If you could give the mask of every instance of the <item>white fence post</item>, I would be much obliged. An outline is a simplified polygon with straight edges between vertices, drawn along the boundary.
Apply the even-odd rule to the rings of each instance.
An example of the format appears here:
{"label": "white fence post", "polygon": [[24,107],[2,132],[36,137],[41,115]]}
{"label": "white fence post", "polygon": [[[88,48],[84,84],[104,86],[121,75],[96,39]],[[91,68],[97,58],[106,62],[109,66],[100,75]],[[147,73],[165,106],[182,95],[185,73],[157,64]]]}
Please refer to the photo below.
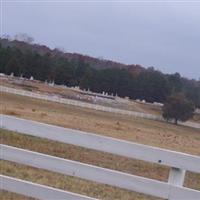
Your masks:
{"label": "white fence post", "polygon": [[[184,183],[185,176],[185,172],[187,171],[177,168],[173,167],[170,169],[168,181],[169,184],[174,186],[178,186],[182,187]],[[172,200],[174,199],[170,198],[170,194],[169,193],[169,198],[166,200]]]}

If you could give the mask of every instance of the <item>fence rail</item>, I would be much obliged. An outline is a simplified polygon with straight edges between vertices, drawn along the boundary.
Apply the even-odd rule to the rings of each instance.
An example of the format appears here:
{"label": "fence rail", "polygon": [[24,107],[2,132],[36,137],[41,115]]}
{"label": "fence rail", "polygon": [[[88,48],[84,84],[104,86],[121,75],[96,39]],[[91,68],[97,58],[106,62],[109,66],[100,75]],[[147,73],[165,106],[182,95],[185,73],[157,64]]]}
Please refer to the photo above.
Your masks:
{"label": "fence rail", "polygon": [[163,182],[151,179],[133,175],[113,170],[103,168],[74,161],[35,152],[5,145],[1,145],[1,159],[19,163],[64,174],[77,177],[96,182],[109,185],[158,197],[171,200],[200,200],[200,191],[183,187],[185,174],[185,170],[194,171],[192,172],[200,173],[200,157],[183,153],[163,149],[111,138],[94,134],[60,127],[41,123],[9,116],[1,115],[1,128],[7,129],[12,131],[16,131],[20,133],[62,142],[97,150],[115,154],[127,157],[134,158],[163,165],[169,166],[171,167],[168,182]]}
{"label": "fence rail", "polygon": [[16,193],[27,196],[44,200],[54,200],[58,199],[61,200],[65,199],[76,200],[98,200],[96,199],[85,196],[69,192],[54,188],[42,185],[19,179],[8,177],[9,176],[0,175],[1,187],[2,190],[9,191],[15,193]]}

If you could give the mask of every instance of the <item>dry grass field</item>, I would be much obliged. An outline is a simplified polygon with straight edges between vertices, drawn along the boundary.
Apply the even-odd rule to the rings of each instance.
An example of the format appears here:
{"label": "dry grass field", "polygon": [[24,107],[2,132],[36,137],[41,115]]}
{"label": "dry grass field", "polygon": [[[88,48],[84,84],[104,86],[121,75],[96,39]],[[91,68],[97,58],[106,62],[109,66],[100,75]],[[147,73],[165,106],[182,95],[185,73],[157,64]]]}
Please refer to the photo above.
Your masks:
{"label": "dry grass field", "polygon": [[[99,134],[150,145],[179,151],[193,154],[200,155],[200,131],[196,129],[159,122],[149,120],[132,118],[130,117],[86,109],[38,100],[10,94],[2,93],[0,100],[0,104],[2,113],[42,122],[53,124],[69,128],[92,132]],[[79,161],[125,172],[166,181],[169,169],[161,166],[140,161],[82,148],[71,145],[63,144],[34,137],[20,135],[12,132],[1,130],[1,142],[7,144],[65,158]],[[130,192],[112,187],[98,184],[83,180],[25,166],[3,161],[1,161],[1,170],[3,174],[28,180],[84,194],[103,199],[147,200],[154,199],[137,193]],[[187,173],[185,184],[186,186],[200,190],[200,174]],[[3,192],[3,199],[29,199],[29,198],[16,195],[11,193]]]}

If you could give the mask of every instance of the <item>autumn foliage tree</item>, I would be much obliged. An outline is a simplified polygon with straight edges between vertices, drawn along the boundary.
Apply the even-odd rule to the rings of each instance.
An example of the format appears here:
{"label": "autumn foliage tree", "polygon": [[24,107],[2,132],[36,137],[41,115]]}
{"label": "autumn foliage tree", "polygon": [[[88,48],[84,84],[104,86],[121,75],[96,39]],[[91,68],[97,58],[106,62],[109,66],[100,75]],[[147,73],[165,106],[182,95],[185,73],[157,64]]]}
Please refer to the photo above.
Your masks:
{"label": "autumn foliage tree", "polygon": [[164,103],[163,110],[163,116],[167,121],[172,120],[174,120],[174,123],[177,124],[179,120],[180,121],[186,121],[192,117],[194,112],[195,108],[194,104],[190,101],[186,99],[186,98],[182,93],[178,93],[178,94],[173,95],[167,98],[166,102]]}

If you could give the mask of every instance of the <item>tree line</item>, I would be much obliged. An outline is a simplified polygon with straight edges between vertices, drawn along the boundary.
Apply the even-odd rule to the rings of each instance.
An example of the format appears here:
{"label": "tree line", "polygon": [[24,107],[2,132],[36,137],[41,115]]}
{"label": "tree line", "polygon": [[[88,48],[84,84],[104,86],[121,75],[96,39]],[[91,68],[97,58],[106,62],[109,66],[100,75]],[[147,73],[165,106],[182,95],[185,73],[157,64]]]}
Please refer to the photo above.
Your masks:
{"label": "tree line", "polygon": [[15,47],[9,47],[3,48],[0,43],[0,73],[11,74],[12,72],[16,76],[22,76],[28,78],[33,77],[38,80],[45,81],[54,81],[55,83],[70,86],[78,86],[82,89],[89,89],[94,92],[105,92],[122,97],[128,96],[132,99],[143,99],[149,102],[165,102],[168,96],[178,93],[183,93],[188,99],[194,103],[196,107],[200,107],[200,81],[191,80],[181,77],[178,73],[172,74],[164,74],[159,71],[149,68],[139,73],[133,73],[126,69],[113,68],[100,70],[95,69],[91,66],[80,59],[78,60],[68,60],[67,58],[59,56],[47,54],[43,55],[31,50],[23,51]]}

